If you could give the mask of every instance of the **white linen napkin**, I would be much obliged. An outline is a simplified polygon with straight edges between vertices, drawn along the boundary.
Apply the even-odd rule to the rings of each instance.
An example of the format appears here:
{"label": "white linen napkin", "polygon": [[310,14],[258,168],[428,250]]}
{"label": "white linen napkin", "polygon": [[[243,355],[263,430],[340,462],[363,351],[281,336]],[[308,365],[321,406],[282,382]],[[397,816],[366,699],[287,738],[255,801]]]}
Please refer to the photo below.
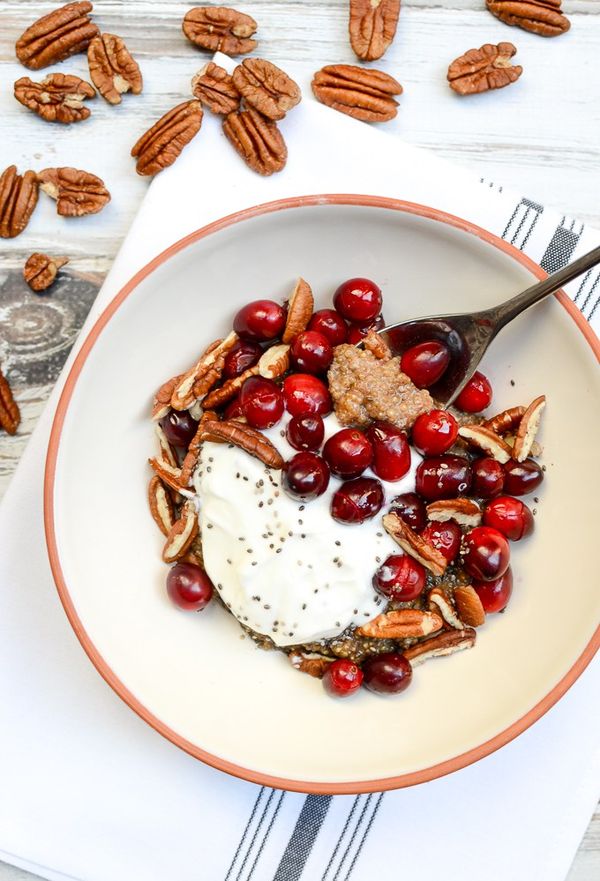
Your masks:
{"label": "white linen napkin", "polygon": [[[264,881],[371,881],[395,881],[400,873],[416,881],[437,881],[441,877],[494,881],[562,881],[598,798],[600,773],[600,659],[595,659],[558,705],[512,743],[473,766],[436,781],[385,795],[322,797],[278,792],[237,780],[201,764],[161,738],[124,705],[97,674],[80,647],[61,608],[46,557],[42,518],[43,467],[50,425],[67,365],[24,455],[0,509],[0,729],[0,858],[48,878],[87,881]],[[520,247],[550,271],[600,242],[600,233],[481,180],[393,137],[316,104],[304,88],[305,101],[281,124],[291,153],[285,172],[263,180],[245,168],[222,136],[218,120],[206,115],[200,135],[189,145],[175,165],[158,176],[152,184],[84,328],[82,340],[94,319],[132,274],[173,241],[208,222],[243,207],[281,197],[324,192],[368,193],[430,204],[494,231]],[[568,291],[589,319],[600,320],[600,272],[594,271]]]}

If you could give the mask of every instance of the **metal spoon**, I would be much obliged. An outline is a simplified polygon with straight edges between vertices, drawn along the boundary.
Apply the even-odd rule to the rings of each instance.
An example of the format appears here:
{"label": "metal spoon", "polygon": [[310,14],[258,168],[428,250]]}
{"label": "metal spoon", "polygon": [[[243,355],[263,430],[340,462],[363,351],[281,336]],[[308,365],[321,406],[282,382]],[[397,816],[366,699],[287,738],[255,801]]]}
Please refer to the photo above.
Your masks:
{"label": "metal spoon", "polygon": [[448,406],[457,396],[475,371],[491,342],[504,326],[525,310],[600,263],[600,250],[599,246],[526,290],[493,308],[470,314],[455,314],[415,319],[388,326],[379,331],[393,352],[398,354],[411,346],[424,341],[437,340],[444,342],[450,349],[451,357],[450,364],[439,382],[429,389],[435,401],[443,407]]}

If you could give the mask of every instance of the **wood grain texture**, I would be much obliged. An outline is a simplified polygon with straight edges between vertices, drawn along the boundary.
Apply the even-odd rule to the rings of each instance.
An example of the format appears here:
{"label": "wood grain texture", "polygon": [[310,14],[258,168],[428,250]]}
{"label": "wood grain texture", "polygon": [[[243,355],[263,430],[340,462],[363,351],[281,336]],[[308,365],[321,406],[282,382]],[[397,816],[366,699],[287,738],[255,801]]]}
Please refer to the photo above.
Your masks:
{"label": "wood grain texture", "polygon": [[[13,383],[23,413],[23,423],[16,437],[0,436],[0,497],[6,487],[74,339],[144,195],[149,182],[137,176],[128,151],[140,134],[165,111],[188,96],[191,77],[208,58],[181,35],[181,17],[194,4],[157,0],[94,0],[94,18],[103,30],[122,35],[143,70],[145,92],[139,97],[124,95],[122,105],[111,107],[99,97],[89,103],[92,118],[73,127],[45,123],[16,102],[11,92],[14,80],[29,73],[14,59],[14,42],[24,28],[54,4],[37,0],[0,0],[0,169],[15,161],[20,169],[64,165],[85,168],[103,177],[113,196],[112,202],[100,215],[73,220],[56,217],[54,203],[43,196],[28,229],[17,240],[0,240],[0,357]],[[568,34],[549,41],[504,25],[486,12],[481,0],[404,0],[396,40],[378,66],[393,74],[405,86],[399,116],[387,127],[407,141],[476,170],[484,178],[496,181],[600,227],[598,172],[600,165],[600,0],[564,0],[563,6],[573,25]],[[291,61],[302,69],[302,88],[307,88],[312,72],[328,62],[356,63],[347,38],[347,0],[247,0],[236,7],[251,14],[259,22],[257,53],[284,67]],[[512,41],[519,49],[515,61],[525,67],[520,82],[501,92],[462,99],[450,92],[444,79],[449,62],[469,48],[503,40]],[[27,256],[35,250],[67,254],[72,260],[45,297],[31,294],[20,272]],[[589,881],[600,876],[600,815],[597,811],[579,849],[567,881]],[[85,56],[79,56],[31,77],[38,78],[53,69],[89,77]],[[0,862],[0,881],[23,881],[34,876]]]}

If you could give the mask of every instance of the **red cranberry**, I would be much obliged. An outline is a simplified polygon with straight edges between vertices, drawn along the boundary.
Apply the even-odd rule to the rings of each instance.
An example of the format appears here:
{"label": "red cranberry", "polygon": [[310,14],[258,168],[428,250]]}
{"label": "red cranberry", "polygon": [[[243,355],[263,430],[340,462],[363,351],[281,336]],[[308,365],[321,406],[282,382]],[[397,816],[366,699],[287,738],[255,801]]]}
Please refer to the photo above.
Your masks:
{"label": "red cranberry", "polygon": [[435,384],[441,377],[447,368],[450,361],[450,354],[447,346],[438,341],[433,340],[418,344],[406,350],[401,357],[401,369],[412,381],[419,388],[427,388]]}
{"label": "red cranberry", "polygon": [[502,496],[490,502],[485,509],[483,517],[483,523],[498,530],[510,540],[517,541],[531,534],[534,528],[534,520],[532,512],[527,505],[518,499],[510,496]]}
{"label": "red cranberry", "polygon": [[333,299],[334,307],[343,318],[354,323],[363,325],[373,320],[381,310],[382,296],[380,288],[371,280],[364,278],[353,278],[344,282],[337,288]]}
{"label": "red cranberry", "polygon": [[236,333],[243,338],[259,342],[271,340],[280,336],[284,328],[286,319],[286,312],[282,306],[271,300],[261,299],[249,303],[240,309],[234,318],[233,327]]}
{"label": "red cranberry", "polygon": [[458,424],[455,418],[448,412],[444,410],[433,410],[428,413],[420,415],[414,423],[412,431],[412,440],[415,447],[422,455],[431,456],[443,454],[453,446],[458,435]]}
{"label": "red cranberry", "polygon": [[224,418],[228,420],[238,420],[244,416],[240,400],[240,396],[239,394],[229,402],[224,411]]}
{"label": "red cranberry", "polygon": [[489,457],[483,457],[475,460],[471,465],[472,471],[472,483],[471,490],[474,496],[486,499],[498,496],[502,491],[504,486],[505,474],[504,469],[498,461]]}
{"label": "red cranberry", "polygon": [[179,608],[191,611],[198,611],[203,609],[211,600],[213,592],[213,584],[204,570],[191,563],[180,562],[171,568],[167,576],[167,591],[170,598]]}
{"label": "red cranberry", "polygon": [[504,535],[496,529],[486,526],[480,526],[473,529],[465,536],[464,546],[463,565],[468,574],[474,578],[483,581],[491,581],[499,578],[508,568],[510,556],[509,545]]}
{"label": "red cranberry", "polygon": [[283,391],[285,407],[292,416],[318,415],[322,416],[331,412],[332,403],[328,388],[322,380],[310,374],[293,374],[286,377],[283,383]]}
{"label": "red cranberry", "polygon": [[344,483],[335,493],[331,502],[331,514],[334,519],[346,523],[359,523],[376,515],[382,507],[384,500],[383,488],[378,480],[371,478],[360,477]]}
{"label": "red cranberry", "polygon": [[327,338],[332,346],[336,346],[346,341],[347,335],[347,327],[341,316],[333,309],[322,309],[315,312],[310,319],[307,330],[312,331],[317,331]]}
{"label": "red cranberry", "polygon": [[285,463],[282,474],[283,487],[290,496],[303,501],[313,499],[321,495],[327,488],[330,476],[328,466],[321,457],[311,452],[299,452]]}
{"label": "red cranberry", "polygon": [[269,428],[277,423],[283,414],[283,398],[280,387],[272,380],[257,376],[253,376],[247,379],[242,386],[239,395],[241,409],[249,424],[253,427],[261,429]]}
{"label": "red cranberry", "polygon": [[491,385],[488,379],[480,372],[476,371],[467,383],[454,402],[454,406],[461,411],[468,413],[476,413],[480,412],[489,406],[492,400],[493,394]]}
{"label": "red cranberry", "polygon": [[366,434],[373,446],[373,461],[372,468],[375,474],[383,480],[390,481],[396,481],[402,478],[409,470],[411,461],[410,449],[405,432],[391,423],[383,421],[376,421],[367,429]]}
{"label": "red cranberry", "polygon": [[497,612],[502,611],[506,606],[512,593],[513,585],[513,578],[510,566],[503,575],[492,581],[473,581],[472,586],[478,594],[486,613]]}
{"label": "red cranberry", "polygon": [[403,691],[410,685],[412,677],[412,668],[409,661],[401,654],[397,652],[387,652],[369,657],[363,666],[364,683],[367,688],[377,693],[398,693]]}
{"label": "red cranberry", "polygon": [[305,416],[293,416],[288,423],[286,430],[287,440],[294,449],[315,451],[320,448],[324,437],[324,424],[322,418],[318,415],[309,415]]}
{"label": "red cranberry", "polygon": [[326,691],[331,695],[337,697],[345,697],[351,695],[360,688],[363,680],[363,674],[360,668],[353,662],[347,659],[338,659],[329,664],[322,679],[323,685]]}
{"label": "red cranberry", "polygon": [[374,321],[365,325],[351,324],[347,331],[347,340],[348,344],[356,345],[359,342],[365,337],[369,330],[373,330],[377,331],[382,329],[385,325],[385,320],[381,314],[376,317]]}
{"label": "red cranberry", "polygon": [[188,411],[179,411],[171,409],[167,415],[160,420],[160,424],[168,441],[172,444],[177,447],[187,448],[194,436],[198,426],[198,422],[192,418]]}
{"label": "red cranberry", "polygon": [[425,505],[416,493],[406,493],[396,496],[392,501],[390,511],[397,514],[402,520],[416,532],[420,532],[425,528],[427,521],[427,517]]}
{"label": "red cranberry", "polygon": [[458,555],[460,549],[462,534],[460,527],[453,521],[445,522],[432,522],[425,528],[421,534],[423,539],[436,548],[446,559],[450,563],[454,561]]}
{"label": "red cranberry", "polygon": [[361,430],[350,428],[345,428],[337,432],[328,439],[323,449],[323,455],[329,466],[332,473],[343,478],[350,478],[357,477],[371,464],[373,457],[373,449],[370,442]]}
{"label": "red cranberry", "polygon": [[308,330],[297,335],[291,344],[290,351],[292,363],[297,369],[305,372],[317,374],[325,372],[331,363],[333,356],[333,349],[327,337],[318,331]]}
{"label": "red cranberry", "polygon": [[417,466],[415,481],[417,493],[429,501],[456,497],[467,492],[471,484],[471,470],[469,462],[466,458],[452,455],[445,455],[425,459]]}
{"label": "red cranberry", "polygon": [[532,459],[527,459],[522,462],[518,462],[511,460],[504,465],[504,491],[508,494],[515,496],[519,496],[527,494],[535,490],[542,483],[544,476],[542,469],[537,462]]}
{"label": "red cranberry", "polygon": [[240,375],[246,370],[256,364],[264,351],[259,344],[250,340],[238,339],[226,355],[223,367],[223,376],[227,379],[236,377]]}
{"label": "red cranberry", "polygon": [[425,586],[426,576],[424,567],[418,562],[407,555],[393,554],[388,557],[375,572],[372,582],[374,588],[391,600],[400,601],[407,601],[412,600],[419,596]]}

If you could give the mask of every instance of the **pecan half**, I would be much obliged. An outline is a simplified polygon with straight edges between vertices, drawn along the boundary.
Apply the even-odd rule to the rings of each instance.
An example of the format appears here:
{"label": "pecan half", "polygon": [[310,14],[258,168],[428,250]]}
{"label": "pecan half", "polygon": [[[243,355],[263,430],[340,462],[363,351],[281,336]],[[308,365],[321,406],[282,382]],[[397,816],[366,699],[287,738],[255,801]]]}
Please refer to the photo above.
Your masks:
{"label": "pecan half", "polygon": [[224,133],[234,148],[250,168],[262,175],[267,176],[280,171],[285,167],[287,156],[287,148],[284,140],[275,122],[265,118],[252,108],[242,111],[236,111],[227,115],[223,122],[223,129]]}
{"label": "pecan half", "polygon": [[570,30],[570,21],[561,13],[561,0],[486,0],[486,4],[489,11],[507,25],[516,26],[536,34],[548,37],[557,36]]}
{"label": "pecan half", "polygon": [[148,461],[157,476],[168,486],[179,493],[184,485],[181,481],[181,468],[172,466],[162,459],[153,458]]}
{"label": "pecan half", "polygon": [[523,70],[520,65],[512,66],[511,59],[516,53],[516,47],[508,42],[502,42],[496,45],[486,44],[478,49],[471,49],[452,62],[448,69],[447,77],[450,88],[459,94],[464,95],[475,94],[504,87],[513,83],[519,78]]}
{"label": "pecan half", "polygon": [[223,421],[207,421],[202,425],[204,439],[209,440],[228,442],[237,446],[261,461],[266,465],[275,469],[282,469],[284,462],[283,458],[273,444],[259,431],[245,424],[231,420]]}
{"label": "pecan half", "polygon": [[199,420],[199,424],[195,434],[190,443],[183,461],[179,477],[179,483],[181,487],[187,487],[189,484],[196,467],[198,460],[203,440],[205,439],[205,433],[203,427],[207,422],[217,421],[216,415],[210,411],[205,411],[201,416]]}
{"label": "pecan half", "polygon": [[91,79],[107,102],[114,105],[121,103],[121,94],[131,91],[135,95],[142,93],[143,81],[139,66],[132,56],[121,38],[113,34],[105,33],[94,38],[90,43],[87,54]]}
{"label": "pecan half", "polygon": [[407,525],[397,514],[392,512],[383,516],[382,521],[385,529],[388,533],[404,551],[418,561],[436,576],[444,575],[448,562],[444,556],[432,545],[427,542]]}
{"label": "pecan half", "polygon": [[90,110],[83,105],[84,100],[95,97],[96,93],[94,88],[90,84],[76,76],[59,73],[49,74],[40,84],[24,76],[14,83],[14,96],[23,105],[47,121],[67,124],[84,120],[90,116]]}
{"label": "pecan half", "polygon": [[458,434],[470,445],[482,450],[499,462],[503,464],[509,461],[511,457],[511,448],[502,438],[490,429],[480,425],[464,425],[459,427]]}
{"label": "pecan half", "polygon": [[482,513],[481,509],[475,501],[463,498],[435,501],[427,505],[427,515],[430,520],[441,522],[453,520],[460,525],[468,527],[475,527],[481,523]]}
{"label": "pecan half", "polygon": [[431,658],[449,655],[472,647],[476,640],[476,631],[470,628],[460,630],[449,630],[418,643],[405,650],[402,654],[410,661],[411,666],[415,666]]}
{"label": "pecan half", "polygon": [[155,475],[151,479],[148,488],[148,501],[151,514],[158,527],[163,534],[167,537],[174,524],[175,518],[174,507],[169,493],[162,482],[159,477]]}
{"label": "pecan half", "polygon": [[173,448],[167,438],[160,424],[158,422],[155,426],[155,431],[157,438],[159,449],[159,459],[166,463],[174,468],[178,468],[178,461]]}
{"label": "pecan half", "polygon": [[165,114],[148,130],[141,136],[131,150],[131,155],[137,159],[136,170],[139,175],[154,175],[174,163],[184,148],[200,130],[203,114],[199,100],[193,99],[176,106]]}
{"label": "pecan half", "polygon": [[304,654],[300,652],[291,652],[288,656],[291,663],[296,669],[313,677],[321,679],[329,666],[334,659],[330,658],[314,653],[308,654]]}
{"label": "pecan half", "polygon": [[379,360],[388,360],[392,357],[392,353],[389,347],[381,335],[377,331],[370,329],[362,340],[363,347],[369,351]]}
{"label": "pecan half", "polygon": [[438,612],[449,626],[456,629],[463,629],[463,623],[459,618],[449,597],[443,589],[439,587],[435,587],[428,593],[428,605],[430,610]]}
{"label": "pecan half", "polygon": [[287,112],[301,101],[301,92],[299,86],[283,71],[271,62],[258,58],[250,58],[245,60],[234,69],[233,76],[233,83],[247,104],[253,107],[266,117],[273,120],[280,120],[284,118]]}
{"label": "pecan half", "polygon": [[4,429],[8,434],[14,435],[16,432],[21,420],[19,408],[15,400],[10,385],[0,367],[0,428]]}
{"label": "pecan half", "polygon": [[479,596],[473,587],[469,585],[456,587],[454,593],[454,598],[460,617],[465,624],[472,627],[477,627],[482,625],[485,621],[485,611]]}
{"label": "pecan half", "polygon": [[239,109],[240,96],[233,82],[232,76],[223,68],[213,62],[208,62],[192,79],[192,93],[200,102],[214,113],[225,115]]}
{"label": "pecan half", "polygon": [[159,420],[169,413],[170,407],[170,403],[173,392],[176,386],[182,378],[183,374],[171,378],[161,385],[155,395],[152,407],[151,415],[153,420]]}
{"label": "pecan half", "polygon": [[185,36],[198,47],[214,52],[220,51],[229,55],[245,54],[254,50],[257,44],[256,40],[252,39],[257,27],[257,22],[250,16],[227,7],[195,7],[185,15],[182,26]]}
{"label": "pecan half", "polygon": [[57,201],[57,213],[62,216],[71,217],[77,217],[100,212],[111,199],[110,194],[101,178],[91,173],[69,167],[48,168],[38,173],[37,178],[41,188],[46,194]]}
{"label": "pecan half", "polygon": [[301,332],[305,330],[311,318],[314,306],[314,299],[310,285],[304,279],[300,277],[297,282],[288,302],[286,322],[282,338],[282,343],[290,343]]}
{"label": "pecan half", "polygon": [[56,278],[58,270],[70,261],[68,257],[52,257],[42,253],[37,252],[30,255],[25,264],[23,271],[24,280],[34,292],[42,292],[52,285]]}
{"label": "pecan half", "polygon": [[[184,410],[189,408],[196,399],[204,396],[221,375],[226,354],[233,346],[238,338],[236,333],[231,331],[225,339],[218,339],[209,345],[194,365],[187,372],[182,375],[174,386],[171,398],[171,406],[177,410]],[[199,385],[200,381],[207,389],[203,392]]]}
{"label": "pecan half", "polygon": [[507,433],[518,426],[525,411],[525,407],[521,406],[516,406],[507,409],[486,420],[482,423],[483,427],[487,428],[493,431],[498,435],[502,435]]}
{"label": "pecan half", "polygon": [[173,562],[181,557],[185,554],[199,530],[197,514],[195,505],[193,501],[187,500],[183,506],[179,518],[173,525],[169,531],[162,555],[164,562],[169,563]]}
{"label": "pecan half", "polygon": [[378,59],[383,55],[394,39],[401,7],[401,0],[350,0],[349,34],[352,48],[357,56],[364,61],[370,61]]}
{"label": "pecan half", "polygon": [[99,33],[98,27],[92,23],[88,15],[93,7],[91,2],[75,2],[54,10],[41,18],[24,31],[16,43],[16,54],[19,61],[28,68],[37,70],[63,60],[75,54],[85,51],[91,39]]}
{"label": "pecan half", "polygon": [[312,89],[316,99],[334,109],[361,120],[369,122],[383,122],[393,119],[397,114],[398,103],[393,96],[402,94],[402,86],[388,74],[378,70],[343,64],[325,66],[313,76]]}
{"label": "pecan half", "polygon": [[247,379],[253,376],[258,376],[260,372],[258,365],[248,368],[241,374],[228,380],[221,386],[211,391],[206,397],[203,402],[204,406],[210,408],[217,408],[222,406],[232,400]]}
{"label": "pecan half", "polygon": [[536,398],[527,408],[522,418],[518,428],[512,453],[513,458],[517,461],[521,462],[528,458],[532,450],[537,432],[539,428],[542,413],[546,405],[546,397],[543,395]]}
{"label": "pecan half", "polygon": [[257,363],[259,375],[265,378],[276,379],[284,375],[289,368],[290,362],[290,346],[286,344],[280,344],[271,347],[264,352]]}
{"label": "pecan half", "polygon": [[17,236],[24,230],[28,223],[38,200],[38,181],[35,172],[28,170],[22,175],[17,174],[16,166],[12,165],[5,169],[0,178],[0,238],[12,238]]}
{"label": "pecan half", "polygon": [[426,636],[441,629],[443,625],[442,618],[437,613],[430,611],[423,611],[415,609],[402,609],[383,613],[355,630],[358,635],[374,638],[382,638],[397,639],[416,638]]}

